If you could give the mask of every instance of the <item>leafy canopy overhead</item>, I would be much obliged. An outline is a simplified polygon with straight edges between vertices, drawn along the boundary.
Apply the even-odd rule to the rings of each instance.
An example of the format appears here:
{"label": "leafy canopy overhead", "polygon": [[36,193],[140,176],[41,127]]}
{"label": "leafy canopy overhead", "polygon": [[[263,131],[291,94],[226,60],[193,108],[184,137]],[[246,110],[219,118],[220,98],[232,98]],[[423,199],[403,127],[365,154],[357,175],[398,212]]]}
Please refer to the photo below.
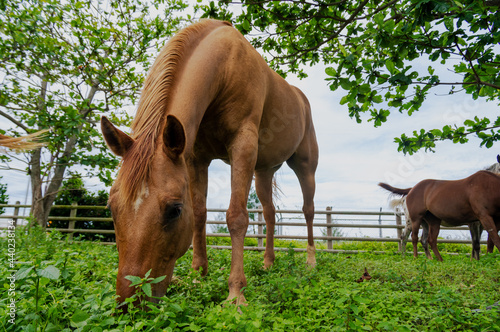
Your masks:
{"label": "leafy canopy overhead", "polygon": [[[187,7],[181,0],[125,0],[121,1],[39,0],[26,0],[22,1],[4,0],[0,6],[0,122],[9,135],[16,136],[42,129],[51,129],[46,136],[48,144],[45,148],[35,150],[17,159],[26,162],[31,179],[33,196],[33,207],[32,212],[39,222],[43,224],[67,169],[77,165],[85,167],[89,176],[93,176],[108,184],[112,181],[112,173],[118,163],[117,159],[108,151],[96,126],[102,114],[106,114],[115,124],[126,125],[130,120],[125,108],[134,106],[145,75],[159,48],[164,44],[166,39],[180,27],[181,19],[174,16],[176,12]],[[3,155],[4,168],[11,169],[11,160]]]}
{"label": "leafy canopy overhead", "polygon": [[[311,0],[261,1],[244,0],[240,2],[220,1],[217,5],[200,6],[204,16],[232,20],[241,32],[250,35],[253,44],[272,56],[269,62],[282,74],[289,72],[304,76],[304,65],[325,64],[328,84],[332,90],[341,88],[347,92],[340,102],[348,106],[350,116],[360,122],[364,113],[377,127],[385,123],[392,110],[410,115],[420,110],[429,92],[439,86],[447,86],[450,95],[462,92],[470,95],[474,100],[481,98],[498,102],[500,98],[500,13],[500,1],[459,0],[347,1],[315,1]],[[414,131],[412,138],[404,134],[396,140],[399,150],[411,154],[422,148],[433,150],[437,140],[451,140],[456,143],[466,143],[470,134],[475,134],[482,140],[481,145],[489,148],[500,139],[500,118],[490,119],[477,115],[460,123],[447,125],[443,128]],[[453,75],[437,74],[436,67],[443,67]],[[241,14],[234,15],[231,10],[237,8],[228,4],[240,4]],[[422,68],[419,60],[426,59],[430,66]]]}

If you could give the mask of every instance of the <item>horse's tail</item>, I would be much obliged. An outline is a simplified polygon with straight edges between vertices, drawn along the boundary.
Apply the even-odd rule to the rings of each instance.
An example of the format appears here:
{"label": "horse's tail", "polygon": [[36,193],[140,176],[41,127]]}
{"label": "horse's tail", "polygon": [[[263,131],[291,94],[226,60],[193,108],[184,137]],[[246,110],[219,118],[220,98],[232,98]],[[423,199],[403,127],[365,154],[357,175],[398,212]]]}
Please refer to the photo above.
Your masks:
{"label": "horse's tail", "polygon": [[412,188],[402,189],[393,187],[385,183],[379,183],[378,185],[384,189],[387,190],[396,195],[402,196],[406,196],[410,192]]}
{"label": "horse's tail", "polygon": [[0,146],[14,150],[18,152],[30,150],[42,147],[46,145],[46,143],[40,141],[40,136],[47,132],[49,130],[43,130],[29,135],[18,137],[12,137],[0,134]]}
{"label": "horse's tail", "polygon": [[391,209],[396,210],[396,208],[401,207],[405,208],[404,207],[405,201],[406,201],[406,197],[400,197],[402,198],[392,199],[389,203],[389,207],[390,205]]}

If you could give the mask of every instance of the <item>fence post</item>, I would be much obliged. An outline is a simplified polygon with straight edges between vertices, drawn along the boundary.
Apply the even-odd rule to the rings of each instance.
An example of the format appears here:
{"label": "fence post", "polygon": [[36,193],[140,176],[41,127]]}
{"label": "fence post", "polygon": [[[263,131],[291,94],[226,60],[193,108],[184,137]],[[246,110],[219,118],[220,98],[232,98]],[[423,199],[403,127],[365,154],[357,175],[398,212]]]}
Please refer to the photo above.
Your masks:
{"label": "fence post", "polygon": [[259,236],[263,235],[263,225],[261,224],[259,224],[263,222],[263,215],[262,211],[259,211],[258,214],[258,223],[259,221],[258,230],[258,236],[259,234],[258,241],[258,247],[263,247],[263,238]]}
{"label": "fence post", "polygon": [[19,204],[20,206],[20,201],[16,201],[15,205],[17,205],[14,209],[13,225],[15,229],[17,226],[17,220],[19,219],[15,218],[19,215],[19,209],[20,211]]}
{"label": "fence post", "polygon": [[[381,213],[379,214],[378,222],[380,226],[381,226],[382,224],[382,217]],[[382,232],[382,228],[380,227],[379,230],[379,238],[382,238],[383,236]],[[380,212],[383,212],[382,211],[382,207],[380,207]]]}
{"label": "fence post", "polygon": [[[331,214],[332,208],[333,207],[329,206],[327,207],[326,208],[327,212],[326,216],[326,223],[328,224],[327,229],[327,236],[330,237],[332,236],[332,229],[330,225],[332,224],[332,216]],[[330,239],[328,239],[327,242],[327,249],[333,249],[333,241]],[[328,212],[329,210],[330,212],[329,214]]]}
{"label": "fence post", "polygon": [[[76,217],[77,213],[77,209],[78,203],[76,202],[74,202],[71,204],[74,208],[71,209],[70,214],[70,218],[72,218]],[[75,220],[70,220],[68,225],[68,229],[70,230],[74,230],[75,228]],[[69,232],[69,240],[73,240],[73,232]]]}
{"label": "fence post", "polygon": [[[403,248],[402,230],[398,227],[397,230],[397,236],[399,240],[398,245],[398,249],[400,253],[403,253],[405,248]],[[402,221],[400,212],[399,208],[396,208],[395,211],[396,225],[399,226],[403,225],[402,224]]]}

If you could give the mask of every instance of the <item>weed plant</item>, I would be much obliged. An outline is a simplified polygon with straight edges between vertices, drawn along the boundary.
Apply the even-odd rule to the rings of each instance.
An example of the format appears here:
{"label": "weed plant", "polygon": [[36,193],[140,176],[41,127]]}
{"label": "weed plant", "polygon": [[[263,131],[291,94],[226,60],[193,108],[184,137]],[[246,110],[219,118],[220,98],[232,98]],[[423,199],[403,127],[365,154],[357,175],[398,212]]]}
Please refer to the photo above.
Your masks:
{"label": "weed plant", "polygon": [[[188,251],[177,263],[174,281],[159,304],[147,303],[148,310],[132,307],[130,299],[128,314],[124,314],[117,309],[114,289],[118,263],[117,248],[86,241],[69,242],[58,232],[46,234],[34,228],[28,235],[25,228],[16,232],[16,264],[13,272],[7,264],[2,264],[0,271],[4,283],[0,291],[0,331],[345,331],[500,331],[500,307],[492,305],[500,301],[500,254],[483,255],[480,261],[472,261],[464,254],[444,256],[445,262],[430,261],[421,255],[417,260],[409,255],[402,255],[377,243],[349,244],[349,249],[368,250],[359,254],[317,253],[317,268],[310,269],[305,266],[305,254],[292,251],[297,242],[288,242],[290,250],[276,253],[275,265],[267,270],[263,270],[263,252],[245,252],[245,269],[248,285],[244,292],[249,305],[239,307],[225,302],[231,254],[229,250],[208,249],[209,267],[208,275],[202,278],[191,269],[192,252]],[[149,295],[151,284],[160,280],[146,277],[142,278],[131,278],[139,296]],[[13,322],[10,314],[11,286],[8,277],[16,275],[15,292],[16,307]],[[8,257],[7,242],[5,236],[0,240],[2,257]],[[356,282],[366,269],[372,277],[370,281]],[[372,250],[389,252],[385,254],[371,254]]]}

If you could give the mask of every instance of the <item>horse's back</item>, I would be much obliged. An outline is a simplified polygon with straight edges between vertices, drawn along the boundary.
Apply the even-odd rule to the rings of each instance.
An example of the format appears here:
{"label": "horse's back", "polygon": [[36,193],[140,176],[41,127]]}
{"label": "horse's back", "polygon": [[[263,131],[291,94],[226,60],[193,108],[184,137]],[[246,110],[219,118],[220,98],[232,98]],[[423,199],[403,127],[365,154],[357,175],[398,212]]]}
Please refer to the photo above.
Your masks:
{"label": "horse's back", "polygon": [[500,213],[500,177],[490,172],[484,171],[480,171],[466,178],[458,180],[435,180],[429,179],[419,182],[408,195],[407,202],[411,210],[421,213],[431,213],[438,218],[453,224],[460,224],[464,221],[472,222],[477,220],[478,211],[486,209],[495,213]]}
{"label": "horse's back", "polygon": [[227,26],[221,26],[216,28],[200,42],[189,61],[194,65],[183,74],[193,77],[200,71],[204,71],[203,77],[211,77],[211,89],[201,98],[209,98],[207,111],[199,128],[198,143],[204,147],[196,150],[200,153],[204,151],[213,151],[213,157],[227,160],[225,153],[229,141],[244,128],[258,132],[258,155],[256,168],[278,166],[293,155],[305,140],[312,140],[316,143],[309,102],[303,93],[297,88],[289,84],[280,76],[270,68],[262,57],[246,39],[234,28]]}

